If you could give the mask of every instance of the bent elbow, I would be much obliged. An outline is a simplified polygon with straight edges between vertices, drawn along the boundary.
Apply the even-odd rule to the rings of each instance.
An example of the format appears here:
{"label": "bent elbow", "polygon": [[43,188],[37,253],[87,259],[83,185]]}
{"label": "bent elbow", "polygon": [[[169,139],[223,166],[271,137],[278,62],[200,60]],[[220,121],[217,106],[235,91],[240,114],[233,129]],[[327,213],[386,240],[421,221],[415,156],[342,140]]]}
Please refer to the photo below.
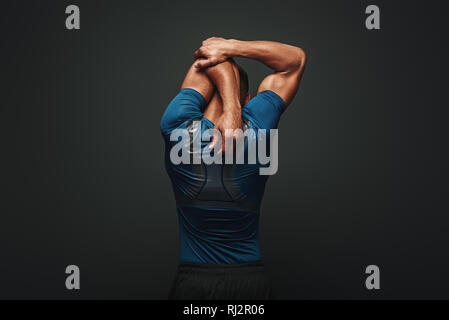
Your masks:
{"label": "bent elbow", "polygon": [[305,64],[306,58],[306,54],[304,50],[298,47],[294,47],[295,49],[291,52],[290,57],[290,62],[289,60],[288,66],[286,70],[289,73],[296,73],[300,72],[303,68]]}
{"label": "bent elbow", "polygon": [[299,48],[297,48],[297,61],[296,65],[297,69],[302,70],[306,62],[306,53],[303,49]]}

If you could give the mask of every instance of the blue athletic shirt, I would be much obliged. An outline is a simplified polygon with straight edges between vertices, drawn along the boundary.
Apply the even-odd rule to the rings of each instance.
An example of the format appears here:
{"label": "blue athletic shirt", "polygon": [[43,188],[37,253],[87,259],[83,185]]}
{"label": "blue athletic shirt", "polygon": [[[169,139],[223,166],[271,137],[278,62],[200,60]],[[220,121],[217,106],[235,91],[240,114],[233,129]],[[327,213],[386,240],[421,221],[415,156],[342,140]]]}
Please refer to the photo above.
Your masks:
{"label": "blue athletic shirt", "polygon": [[[214,124],[202,115],[207,103],[200,93],[193,89],[186,88],[181,90],[168,106],[162,117],[160,127],[165,143],[165,168],[171,180],[176,202],[179,224],[180,246],[180,262],[187,263],[218,264],[235,264],[262,260],[259,246],[258,227],[260,206],[268,176],[259,174],[260,164],[233,164],[173,164],[170,159],[170,149],[179,141],[170,141],[170,134],[176,129],[185,129],[191,131],[213,129]],[[242,109],[242,119],[246,126],[255,130],[262,129],[268,130],[277,128],[280,117],[285,108],[283,100],[273,91],[263,91],[250,100]],[[201,142],[201,150],[211,143]]]}

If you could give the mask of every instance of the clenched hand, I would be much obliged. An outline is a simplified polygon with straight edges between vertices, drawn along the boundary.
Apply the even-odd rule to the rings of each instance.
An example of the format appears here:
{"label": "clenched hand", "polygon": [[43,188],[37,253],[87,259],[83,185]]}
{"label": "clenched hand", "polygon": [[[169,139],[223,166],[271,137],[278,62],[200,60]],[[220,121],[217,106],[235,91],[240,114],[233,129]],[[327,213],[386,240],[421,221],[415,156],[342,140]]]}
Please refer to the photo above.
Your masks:
{"label": "clenched hand", "polygon": [[194,67],[201,68],[205,68],[213,66],[226,61],[229,57],[228,53],[232,47],[231,41],[223,38],[217,37],[213,37],[207,39],[203,41],[201,46],[194,54],[195,58],[204,58],[199,61],[198,60]]}

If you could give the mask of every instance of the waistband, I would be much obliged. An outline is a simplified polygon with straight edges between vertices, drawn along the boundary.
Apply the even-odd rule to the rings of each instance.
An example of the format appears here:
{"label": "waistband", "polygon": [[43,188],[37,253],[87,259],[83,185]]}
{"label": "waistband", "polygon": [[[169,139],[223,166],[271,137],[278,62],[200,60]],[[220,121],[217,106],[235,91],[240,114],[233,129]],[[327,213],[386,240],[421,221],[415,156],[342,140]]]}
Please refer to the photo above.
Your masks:
{"label": "waistband", "polygon": [[214,273],[234,273],[257,272],[257,271],[264,272],[264,263],[261,261],[250,262],[237,264],[210,264],[192,263],[188,263],[180,262],[178,266],[178,272],[183,272]]}

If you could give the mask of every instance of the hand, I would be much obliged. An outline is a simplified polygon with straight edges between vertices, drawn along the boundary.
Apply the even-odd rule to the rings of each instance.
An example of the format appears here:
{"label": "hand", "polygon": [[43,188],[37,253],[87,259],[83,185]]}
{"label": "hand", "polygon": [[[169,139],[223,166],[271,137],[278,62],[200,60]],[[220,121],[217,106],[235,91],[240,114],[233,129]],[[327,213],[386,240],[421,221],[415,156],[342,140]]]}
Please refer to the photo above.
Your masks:
{"label": "hand", "polygon": [[[238,129],[242,129],[242,123],[241,112],[239,108],[237,112],[224,112],[220,117],[216,123],[214,129],[220,131],[222,140],[221,151],[220,149],[219,154],[229,147],[229,145],[226,145],[226,141],[230,142],[231,141],[235,141],[241,134],[241,130],[235,130]],[[211,150],[219,141],[219,135],[214,135],[210,144],[209,147]]]}
{"label": "hand", "polygon": [[207,40],[203,41],[201,47],[195,51],[194,55],[196,59],[203,58],[199,60],[195,63],[195,67],[200,68],[205,68],[210,67],[216,65],[225,61],[230,57],[229,53],[232,47],[231,40],[227,40],[223,38],[215,37],[205,39]]}

